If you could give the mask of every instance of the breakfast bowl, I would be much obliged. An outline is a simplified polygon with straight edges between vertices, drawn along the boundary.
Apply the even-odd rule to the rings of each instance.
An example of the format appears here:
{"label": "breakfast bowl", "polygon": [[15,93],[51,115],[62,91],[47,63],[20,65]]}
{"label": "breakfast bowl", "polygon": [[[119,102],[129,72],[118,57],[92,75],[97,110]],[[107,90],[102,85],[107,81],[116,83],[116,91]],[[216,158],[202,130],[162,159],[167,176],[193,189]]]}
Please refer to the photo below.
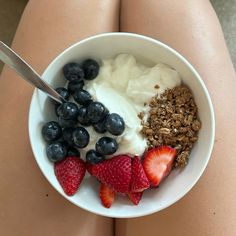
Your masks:
{"label": "breakfast bowl", "polygon": [[127,218],[143,216],[157,212],[173,204],[183,197],[196,183],[205,169],[210,158],[214,142],[215,128],[214,112],[210,97],[206,87],[200,76],[190,63],[181,55],[173,49],[166,45],[154,39],[142,35],[127,33],[105,33],[82,40],[68,48],[52,61],[43,74],[42,78],[54,87],[58,87],[65,86],[66,82],[63,78],[62,67],[69,62],[80,62],[88,58],[93,58],[99,61],[113,58],[120,54],[132,54],[140,64],[151,66],[160,62],[165,64],[174,69],[179,73],[183,84],[187,86],[192,92],[196,104],[198,108],[198,115],[201,122],[201,128],[198,134],[198,139],[191,152],[188,164],[183,168],[177,168],[172,170],[170,174],[157,189],[153,189],[146,191],[139,205],[135,206],[126,198],[122,196],[117,196],[115,201],[110,208],[106,208],[100,203],[99,196],[99,185],[97,180],[86,174],[76,194],[72,196],[67,196],[64,192],[56,178],[54,171],[53,163],[48,160],[45,149],[45,142],[42,136],[41,130],[43,125],[46,121],[56,120],[53,103],[47,95],[36,89],[33,95],[30,107],[29,116],[29,132],[30,140],[34,156],[39,167],[44,175],[50,183],[65,199],[82,208],[93,213],[109,217],[123,218]]}

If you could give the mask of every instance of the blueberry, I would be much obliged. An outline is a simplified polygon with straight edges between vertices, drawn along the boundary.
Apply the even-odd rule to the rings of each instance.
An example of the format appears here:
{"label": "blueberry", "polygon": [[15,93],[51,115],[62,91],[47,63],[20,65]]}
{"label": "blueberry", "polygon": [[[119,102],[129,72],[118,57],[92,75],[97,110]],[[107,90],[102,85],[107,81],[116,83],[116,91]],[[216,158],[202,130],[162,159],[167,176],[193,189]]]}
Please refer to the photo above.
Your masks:
{"label": "blueberry", "polygon": [[70,94],[68,90],[66,88],[62,87],[59,87],[55,89],[65,100],[68,100],[70,96]]}
{"label": "blueberry", "polygon": [[63,119],[67,120],[68,119],[76,119],[78,114],[78,106],[74,103],[70,102],[66,102],[62,104],[58,107],[57,112],[59,116]]}
{"label": "blueberry", "polygon": [[66,143],[70,146],[73,146],[74,144],[72,136],[72,134],[74,130],[74,128],[68,127],[70,128],[65,128],[62,133],[63,138]]}
{"label": "blueberry", "polygon": [[63,128],[67,128],[77,126],[75,125],[79,122],[75,119],[70,119],[66,120],[61,118],[60,116],[58,119],[58,121],[59,125]]}
{"label": "blueberry", "polygon": [[79,123],[83,126],[87,126],[91,125],[91,123],[87,115],[87,108],[83,106],[84,107],[80,107],[78,113],[78,119]]}
{"label": "blueberry", "polygon": [[115,139],[108,137],[103,137],[99,139],[95,146],[97,152],[98,152],[103,155],[109,155],[113,154],[117,151],[118,147],[118,144]]}
{"label": "blueberry", "polygon": [[[68,146],[67,141],[66,143],[63,137],[64,136],[62,136],[55,141],[58,142],[62,143],[68,147],[69,145]],[[51,143],[51,142],[50,141],[50,143]]]}
{"label": "blueberry", "polygon": [[98,163],[103,161],[104,160],[105,160],[104,156],[94,150],[89,150],[86,154],[86,161],[89,163],[94,164],[98,164]]}
{"label": "blueberry", "polygon": [[46,153],[48,158],[51,162],[55,162],[60,161],[66,157],[67,153],[67,147],[62,143],[58,142],[54,142],[54,143],[49,144],[46,149]]}
{"label": "blueberry", "polygon": [[99,72],[99,65],[95,60],[91,59],[89,59],[85,60],[82,64],[82,67],[84,71],[84,78],[87,80],[92,80],[97,77],[97,76]]}
{"label": "blueberry", "polygon": [[107,109],[102,103],[98,102],[92,102],[88,105],[87,112],[88,117],[91,122],[91,123],[95,124],[104,119],[109,112]]}
{"label": "blueberry", "polygon": [[80,157],[80,153],[77,149],[73,147],[69,147],[67,152],[67,156],[73,156]]}
{"label": "blueberry", "polygon": [[105,126],[106,118],[106,116],[104,119],[93,125],[94,130],[98,133],[102,133],[101,134],[106,132],[107,131]]}
{"label": "blueberry", "polygon": [[84,79],[84,72],[81,66],[77,63],[72,62],[67,64],[63,67],[63,73],[65,77],[68,81],[82,81],[80,80]]}
{"label": "blueberry", "polygon": [[73,81],[70,81],[68,84],[67,88],[70,94],[72,94],[77,90],[83,89],[84,83],[84,81],[82,80],[78,81],[77,80]]}
{"label": "blueberry", "polygon": [[72,135],[74,144],[79,148],[83,148],[87,146],[89,142],[90,137],[88,132],[85,128],[81,127],[76,127],[78,128],[74,128],[76,129],[74,130]]}
{"label": "blueberry", "polygon": [[125,127],[125,123],[122,117],[119,115],[115,113],[112,113],[108,115],[106,119],[105,126],[108,132],[109,132],[114,135],[121,135],[124,131]]}
{"label": "blueberry", "polygon": [[87,105],[92,101],[92,97],[86,90],[80,89],[82,90],[76,90],[73,95],[75,101],[81,105]]}
{"label": "blueberry", "polygon": [[61,137],[62,133],[62,130],[60,126],[57,122],[53,121],[46,123],[42,128],[42,135],[45,140],[49,142],[52,141],[53,141]]}
{"label": "blueberry", "polygon": [[60,105],[60,103],[55,103],[54,109],[55,111],[56,116],[58,117],[59,115],[57,111],[57,110]]}

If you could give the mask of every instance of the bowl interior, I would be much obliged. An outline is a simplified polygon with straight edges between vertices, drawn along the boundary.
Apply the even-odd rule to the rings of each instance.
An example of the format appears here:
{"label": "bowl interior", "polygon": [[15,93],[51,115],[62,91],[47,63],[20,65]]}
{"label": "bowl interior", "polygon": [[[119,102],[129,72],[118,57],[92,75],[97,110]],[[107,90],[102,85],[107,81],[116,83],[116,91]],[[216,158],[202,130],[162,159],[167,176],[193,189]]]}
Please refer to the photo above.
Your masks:
{"label": "bowl interior", "polygon": [[110,33],[92,37],[76,44],[67,49],[54,60],[48,67],[42,77],[54,87],[66,85],[62,73],[62,69],[63,65],[71,61],[81,61],[89,57],[94,58],[98,60],[108,58],[112,58],[121,53],[126,53],[133,54],[138,61],[146,65],[153,65],[154,63],[161,62],[165,63],[176,69],[180,74],[184,83],[189,86],[193,93],[199,110],[199,116],[202,123],[202,127],[199,134],[199,139],[193,149],[191,155],[189,163],[185,169],[172,171],[168,178],[164,181],[158,189],[145,192],[142,200],[138,206],[134,206],[127,198],[118,197],[110,209],[104,208],[101,204],[99,198],[97,181],[93,178],[86,177],[83,182],[77,194],[72,197],[67,197],[63,192],[54,174],[53,166],[48,160],[45,153],[45,143],[41,135],[41,127],[47,121],[56,119],[54,112],[54,108],[49,98],[43,93],[36,89],[32,99],[29,116],[29,127],[30,139],[35,158],[42,172],[55,189],[67,199],[84,209],[99,214],[112,217],[134,217],[146,215],[161,210],[172,204],[185,195],[193,186],[199,178],[204,170],[210,157],[213,145],[214,135],[214,117],[212,105],[207,91],[198,74],[186,60],[171,48],[155,40],[143,36],[125,33]]}

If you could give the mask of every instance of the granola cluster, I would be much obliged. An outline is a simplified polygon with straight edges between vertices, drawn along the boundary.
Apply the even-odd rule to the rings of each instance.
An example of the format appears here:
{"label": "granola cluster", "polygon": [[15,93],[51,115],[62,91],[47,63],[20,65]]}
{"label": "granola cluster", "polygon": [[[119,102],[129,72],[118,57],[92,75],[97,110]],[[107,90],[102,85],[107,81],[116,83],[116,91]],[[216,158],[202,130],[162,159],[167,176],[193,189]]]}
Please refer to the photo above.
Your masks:
{"label": "granola cluster", "polygon": [[192,94],[190,90],[185,86],[181,85],[174,88],[166,90],[160,97],[153,97],[148,105],[150,108],[147,120],[145,122],[143,114],[139,114],[139,117],[143,126],[141,133],[147,138],[149,147],[164,145],[168,145],[177,149],[177,156],[175,160],[174,167],[183,167],[188,163],[190,152],[194,144],[198,138],[198,132],[201,127],[201,123],[197,116],[197,108]]}

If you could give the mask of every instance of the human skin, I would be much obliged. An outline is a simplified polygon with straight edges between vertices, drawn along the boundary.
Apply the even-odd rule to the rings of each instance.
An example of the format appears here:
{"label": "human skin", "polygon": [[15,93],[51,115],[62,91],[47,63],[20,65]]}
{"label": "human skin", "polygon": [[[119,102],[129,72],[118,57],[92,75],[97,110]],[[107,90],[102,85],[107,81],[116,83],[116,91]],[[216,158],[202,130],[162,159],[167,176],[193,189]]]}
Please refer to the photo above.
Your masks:
{"label": "human skin", "polygon": [[[0,122],[1,126],[0,147],[0,235],[13,236],[28,236],[32,235],[37,236],[64,236],[91,235],[105,236],[112,235],[113,231],[113,219],[99,216],[85,211],[70,203],[57,193],[46,180],[40,171],[34,159],[29,142],[28,131],[28,111],[33,89],[33,88],[20,78],[11,70],[5,67],[0,78]],[[41,74],[50,62],[54,58],[67,47],[76,42],[89,36],[105,32],[118,31],[118,19],[119,1],[99,0],[100,1],[88,0],[31,0],[28,4],[21,19],[12,47]]]}
{"label": "human skin", "polygon": [[[219,236],[223,235],[232,236],[236,235],[236,206],[235,201],[236,197],[234,165],[236,167],[236,148],[234,137],[236,115],[234,102],[236,98],[234,91],[236,84],[236,77],[224,40],[218,20],[208,0],[164,0],[120,0],[69,0],[31,0],[27,6],[16,33],[12,47],[41,74],[49,62],[68,46],[86,37],[100,33],[114,31],[125,31],[139,33],[153,37],[173,47],[187,58],[199,72],[204,80],[211,95],[215,110],[217,124],[215,145],[211,160],[203,176],[194,188],[181,200],[167,209],[152,215],[135,219],[121,220],[116,220],[116,232],[117,236],[160,235],[180,235],[205,236],[210,235]],[[31,86],[22,80],[13,72],[5,67],[2,73],[0,81],[0,122],[1,126],[0,147],[0,235],[57,235],[82,236],[99,235],[106,236],[113,235],[113,220],[86,212],[73,205],[61,197],[49,184],[41,173],[34,160],[29,141],[27,126],[28,109],[33,90]]]}
{"label": "human skin", "polygon": [[140,218],[116,221],[116,228],[117,236],[161,235],[202,236],[221,236],[223,235],[232,236],[236,235],[236,190],[235,186],[236,178],[236,146],[235,142],[236,120],[236,111],[235,107],[236,95],[235,91],[236,85],[236,78],[234,69],[225,43],[220,25],[213,9],[209,1],[205,0],[180,0],[176,1],[170,0],[151,0],[147,1],[141,0],[123,0],[121,6],[121,20],[120,31],[131,32],[147,35],[157,39],[169,45],[178,51],[190,61],[201,75],[209,91],[214,106],[216,119],[216,135],[213,153],[207,168],[199,181],[196,185],[185,197],[175,204],[167,209],[152,215]]}

